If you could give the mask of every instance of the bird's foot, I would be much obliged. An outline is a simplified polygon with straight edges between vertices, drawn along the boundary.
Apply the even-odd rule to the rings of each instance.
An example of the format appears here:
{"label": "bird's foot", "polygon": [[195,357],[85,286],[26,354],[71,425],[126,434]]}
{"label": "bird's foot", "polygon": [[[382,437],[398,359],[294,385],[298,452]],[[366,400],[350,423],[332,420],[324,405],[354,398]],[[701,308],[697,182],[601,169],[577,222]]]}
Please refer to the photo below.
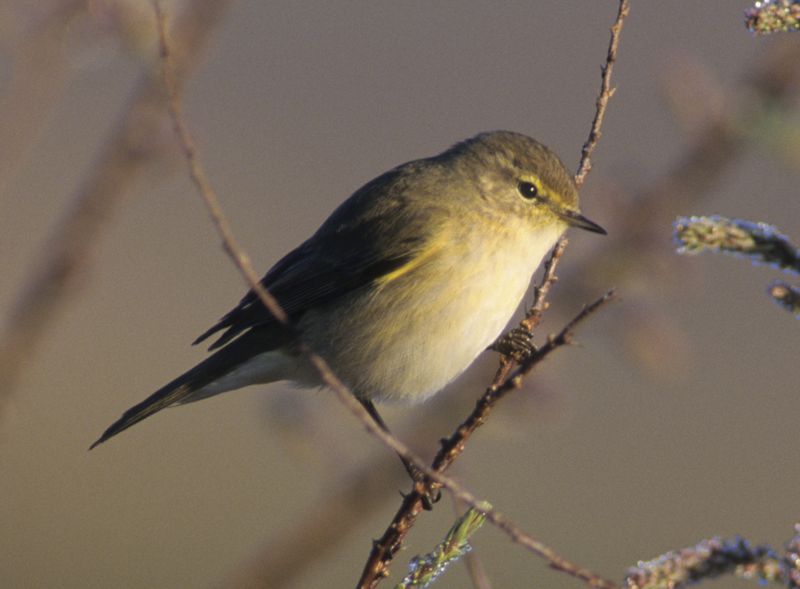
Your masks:
{"label": "bird's foot", "polygon": [[522,363],[528,359],[537,352],[537,348],[532,341],[532,332],[521,326],[517,326],[507,333],[499,337],[493,344],[488,348],[512,359],[518,363]]}
{"label": "bird's foot", "polygon": [[427,475],[411,462],[403,460],[404,465],[409,475],[415,484],[415,490],[420,491],[423,509],[430,512],[433,508],[433,505],[439,501],[442,495],[441,490],[438,486],[432,487],[431,482]]}

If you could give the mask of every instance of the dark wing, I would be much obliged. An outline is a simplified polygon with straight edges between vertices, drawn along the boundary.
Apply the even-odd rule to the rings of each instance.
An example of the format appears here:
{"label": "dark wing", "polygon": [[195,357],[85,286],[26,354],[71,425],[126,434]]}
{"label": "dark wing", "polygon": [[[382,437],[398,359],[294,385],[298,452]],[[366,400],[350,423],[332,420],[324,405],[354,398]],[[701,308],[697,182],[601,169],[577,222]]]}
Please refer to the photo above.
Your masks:
{"label": "dark wing", "polygon": [[[415,214],[405,198],[407,173],[422,163],[414,162],[388,172],[364,186],[340,206],[312,237],[279,261],[260,281],[278,301],[292,320],[297,319],[306,310],[327,303],[368,284],[407,263],[424,242],[424,236],[414,232],[420,225],[413,222]],[[274,322],[274,317],[266,310],[252,289],[238,304],[217,323],[195,340],[195,344],[220,331],[225,330],[209,349],[219,348],[249,329]]]}
{"label": "dark wing", "polygon": [[141,402],[127,410],[121,417],[105,430],[101,437],[91,445],[91,449],[166,407],[189,400],[194,393],[230,372],[240,365],[266,350],[275,349],[291,341],[292,334],[287,330],[268,329],[251,331],[215,353],[196,366],[167,384]]}

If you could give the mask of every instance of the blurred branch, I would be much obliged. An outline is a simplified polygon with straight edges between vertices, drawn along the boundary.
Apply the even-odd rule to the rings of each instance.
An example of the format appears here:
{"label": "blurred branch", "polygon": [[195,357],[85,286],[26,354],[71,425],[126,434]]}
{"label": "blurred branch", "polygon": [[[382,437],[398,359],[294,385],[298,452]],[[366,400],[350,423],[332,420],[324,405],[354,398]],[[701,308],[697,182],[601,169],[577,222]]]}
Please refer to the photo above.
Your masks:
{"label": "blurred branch", "polygon": [[[28,364],[36,346],[57,312],[76,284],[76,278],[89,268],[91,253],[98,243],[101,230],[126,190],[145,165],[154,159],[158,151],[154,141],[163,119],[163,89],[159,80],[148,71],[142,74],[136,90],[92,168],[73,198],[72,207],[50,239],[39,262],[32,265],[36,270],[16,302],[0,342],[0,412],[13,390],[22,371]],[[191,69],[196,66],[213,30],[219,23],[231,0],[193,0],[187,3],[181,18],[177,23],[174,35],[181,48],[178,71],[178,82],[183,81]]]}
{"label": "blurred branch", "polygon": [[[695,216],[691,217],[679,217],[675,223],[675,239],[679,245],[678,254],[696,254],[706,250],[727,253],[748,258],[755,263],[764,263],[795,274],[800,274],[800,250],[793,246],[787,237],[778,232],[776,228],[770,225],[716,216],[705,217]],[[769,288],[768,293],[776,302],[794,314],[800,313],[800,290],[781,282],[776,282]]]}
{"label": "blurred branch", "polygon": [[787,586],[791,589],[796,589],[800,588],[800,523],[796,523],[794,527],[795,534],[787,545],[784,560],[785,568],[787,575]]}
{"label": "blurred branch", "polygon": [[778,32],[800,31],[800,0],[759,0],[753,7],[745,11],[745,26],[752,32],[759,34],[768,34]]}
{"label": "blurred branch", "polygon": [[492,589],[492,585],[482,561],[475,550],[471,550],[465,555],[464,562],[474,589]]}
{"label": "blurred branch", "polygon": [[[625,288],[629,295],[642,287],[641,277],[651,275],[654,268],[664,268],[673,258],[671,245],[665,234],[665,228],[679,215],[693,209],[720,181],[729,169],[734,168],[752,137],[741,131],[742,122],[758,120],[766,105],[780,106],[791,102],[800,81],[800,38],[787,37],[779,40],[744,76],[746,82],[740,87],[726,90],[727,106],[703,127],[703,131],[660,176],[635,193],[631,199],[609,204],[609,235],[597,247],[590,258],[583,258],[570,265],[567,279],[578,286],[570,289],[569,296],[574,300],[584,300],[604,284],[612,280],[619,289]],[[623,320],[616,325],[627,324]]]}
{"label": "blurred branch", "polygon": [[59,6],[45,16],[12,52],[13,60],[10,79],[3,90],[3,96],[0,102],[0,143],[3,147],[3,155],[0,159],[0,199],[34,141],[60,95],[67,77],[64,65],[62,36],[72,18],[85,8],[85,0],[72,0]]}
{"label": "blurred branch", "polygon": [[475,551],[470,551],[465,556],[464,561],[474,589],[493,589],[484,566],[482,562]]}
{"label": "blurred branch", "polygon": [[[798,560],[788,547],[786,558],[779,557],[771,547],[763,545],[753,546],[746,540],[740,537],[729,540],[717,537],[700,542],[696,546],[666,553],[654,560],[640,563],[626,572],[625,587],[629,589],[678,589],[724,575],[732,574],[738,577],[757,580],[760,584],[771,583],[786,584],[794,573],[798,573]],[[797,536],[793,541],[796,549]]]}
{"label": "blurred branch", "polygon": [[800,251],[792,245],[788,238],[777,231],[774,226],[718,216],[678,217],[675,223],[675,238],[679,245],[678,254],[696,254],[706,250],[734,254],[749,258],[756,263],[763,263],[800,275]]}
{"label": "blurred branch", "polygon": [[[743,158],[753,149],[755,136],[763,144],[786,134],[786,125],[773,122],[777,113],[784,113],[782,120],[787,121],[786,113],[796,113],[798,91],[800,87],[800,35],[787,35],[772,40],[759,57],[746,65],[740,83],[718,88],[714,93],[719,100],[694,113],[704,118],[692,120],[693,126],[676,156],[665,160],[662,171],[639,186],[609,185],[603,195],[605,216],[603,224],[610,234],[593,245],[591,255],[578,258],[562,271],[562,278],[572,286],[562,296],[577,305],[611,282],[626,295],[627,305],[615,307],[613,320],[608,325],[610,339],[650,372],[663,379],[674,378],[676,371],[667,370],[662,361],[652,362],[664,354],[654,352],[653,342],[664,342],[664,330],[657,326],[667,327],[674,345],[668,353],[682,355],[691,363],[693,357],[680,333],[681,328],[668,311],[653,304],[653,293],[675,288],[675,282],[666,279],[679,271],[669,229],[676,216],[689,214],[722,183],[727,176],[741,166]],[[707,99],[708,94],[686,91],[677,98],[698,104]],[[687,86],[685,68],[669,80],[674,86]],[[795,149],[782,142],[781,158],[794,157]]]}
{"label": "blurred branch", "polygon": [[388,468],[382,452],[375,460],[359,465],[356,470],[349,470],[345,472],[338,487],[329,486],[322,491],[320,499],[294,518],[290,527],[265,545],[251,563],[239,567],[231,579],[222,585],[230,589],[255,589],[267,587],[274,589],[291,585],[300,576],[308,571],[309,562],[324,556],[339,547],[344,538],[363,522],[365,516],[389,499],[384,491],[408,479],[405,471],[398,468]]}

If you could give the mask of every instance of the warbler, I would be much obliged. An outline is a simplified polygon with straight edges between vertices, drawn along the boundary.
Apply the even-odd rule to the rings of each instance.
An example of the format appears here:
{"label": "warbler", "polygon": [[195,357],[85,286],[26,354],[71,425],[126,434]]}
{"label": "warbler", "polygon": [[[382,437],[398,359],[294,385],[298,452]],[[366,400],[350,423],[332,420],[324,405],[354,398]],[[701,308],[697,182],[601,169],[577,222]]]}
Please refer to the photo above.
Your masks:
{"label": "warbler", "polygon": [[333,371],[370,410],[374,401],[420,402],[430,397],[463,372],[499,335],[517,309],[541,260],[569,226],[603,234],[606,230],[579,213],[577,185],[559,158],[545,145],[525,135],[503,130],[478,134],[435,156],[404,163],[368,182],[342,203],[310,238],[277,262],[260,282],[276,298],[290,319],[290,328],[277,321],[251,289],[231,311],[195,340],[195,344],[221,332],[209,349],[213,354],[133,407],[103,433],[92,448],[167,406],[192,402],[253,384],[290,380],[302,386],[322,386],[322,379],[301,349],[300,342],[325,359]]}

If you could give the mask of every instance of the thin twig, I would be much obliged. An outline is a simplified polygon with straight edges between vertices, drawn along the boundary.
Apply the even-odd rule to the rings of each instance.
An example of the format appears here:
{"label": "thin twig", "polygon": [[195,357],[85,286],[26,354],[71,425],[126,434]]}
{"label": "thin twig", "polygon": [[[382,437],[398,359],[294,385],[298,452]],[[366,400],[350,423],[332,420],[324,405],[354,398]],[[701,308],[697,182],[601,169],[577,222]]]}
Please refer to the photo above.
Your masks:
{"label": "thin twig", "polygon": [[319,559],[339,548],[347,535],[352,534],[370,512],[394,499],[386,494],[386,488],[395,488],[407,480],[405,471],[395,467],[394,463],[387,463],[382,452],[371,460],[353,465],[353,469],[343,471],[338,487],[331,485],[318,491],[319,499],[292,517],[290,524],[256,551],[256,555],[240,566],[235,571],[221,586],[227,589],[258,589],[266,587],[273,589],[299,586],[297,579],[308,571],[309,562],[313,559]]}
{"label": "thin twig", "polygon": [[492,585],[484,565],[477,551],[473,549],[465,555],[464,560],[466,568],[474,589],[492,589]]}
{"label": "thin twig", "polygon": [[568,269],[572,287],[567,295],[574,300],[583,300],[598,288],[598,283],[613,273],[618,288],[640,279],[642,272],[664,263],[666,252],[663,229],[678,216],[691,210],[718,185],[725,172],[736,169],[753,135],[741,131],[741,121],[750,121],[754,126],[769,112],[791,108],[795,89],[800,81],[800,53],[795,39],[775,39],[774,45],[742,75],[743,83],[726,91],[732,102],[722,113],[708,120],[701,133],[659,177],[644,187],[637,189],[633,197],[619,203],[614,213],[614,230],[589,259],[576,260]]}
{"label": "thin twig", "polygon": [[166,19],[159,0],[155,0],[154,4],[158,33],[163,82],[168,94],[167,105],[174,129],[189,166],[190,177],[205,203],[214,224],[220,235],[225,252],[230,256],[243,275],[247,283],[257,294],[265,306],[280,323],[288,326],[289,318],[278,302],[261,284],[258,276],[253,268],[249,258],[238,243],[222,210],[219,201],[199,160],[196,147],[184,119],[171,59],[170,47],[167,41]]}
{"label": "thin twig", "polygon": [[[516,364],[506,357],[501,363],[499,369],[490,385],[476,404],[472,412],[458,427],[450,437],[442,440],[441,446],[432,464],[437,471],[446,470],[463,450],[467,441],[474,431],[485,422],[496,403],[506,392],[499,393],[500,389],[509,381],[509,377]],[[528,323],[532,330],[541,320],[541,314],[546,307],[546,296],[557,279],[555,271],[567,244],[566,239],[562,239],[556,246],[545,264],[545,271],[539,286],[535,290],[534,301],[526,317],[521,323]],[[554,349],[547,346],[533,353],[529,360],[533,361],[532,367],[543,360]],[[577,321],[573,320],[568,327],[570,331],[575,327]]]}
{"label": "thin twig", "polygon": [[22,43],[12,51],[11,77],[5,81],[0,102],[0,143],[3,147],[3,155],[0,159],[0,201],[4,199],[7,187],[18,172],[32,146],[38,138],[56,105],[69,78],[70,70],[65,63],[67,56],[64,50],[63,34],[81,15],[86,8],[85,0],[70,0],[54,7],[25,37]]}
{"label": "thin twig", "polygon": [[552,253],[546,262],[544,268],[542,283],[534,289],[534,300],[525,317],[519,324],[531,332],[540,324],[544,312],[550,306],[546,299],[552,287],[558,279],[555,274],[555,270],[558,262],[562,256],[569,242],[565,237],[561,237],[554,248]]}
{"label": "thin twig", "polygon": [[[543,275],[539,285],[534,288],[534,300],[517,327],[513,329],[497,341],[501,341],[515,333],[530,343],[534,329],[540,324],[544,312],[548,307],[547,297],[552,287],[558,279],[555,271],[568,243],[566,237],[561,237],[556,244],[544,265]],[[517,359],[523,356],[513,352],[506,354],[502,346],[495,344],[490,348],[501,353],[499,365],[489,388],[499,386],[506,380],[509,373],[513,368]]]}
{"label": "thin twig", "polygon": [[608,103],[616,90],[611,85],[611,76],[616,62],[621,32],[626,18],[629,12],[629,0],[620,0],[616,19],[611,28],[611,35],[605,63],[601,70],[601,87],[596,102],[596,112],[593,120],[588,138],[582,149],[581,158],[575,178],[576,184],[580,188],[584,182],[586,176],[592,168],[591,157],[601,136],[601,128]]}

